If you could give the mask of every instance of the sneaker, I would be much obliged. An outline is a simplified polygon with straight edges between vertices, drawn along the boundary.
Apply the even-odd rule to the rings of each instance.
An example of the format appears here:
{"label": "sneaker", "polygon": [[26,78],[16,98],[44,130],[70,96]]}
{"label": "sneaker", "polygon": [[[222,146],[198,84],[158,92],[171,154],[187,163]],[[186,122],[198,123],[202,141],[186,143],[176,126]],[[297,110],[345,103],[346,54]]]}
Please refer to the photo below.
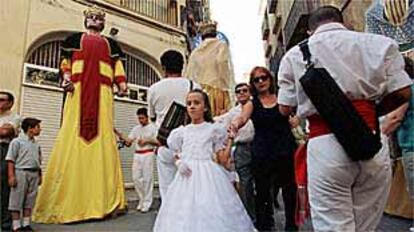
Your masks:
{"label": "sneaker", "polygon": [[145,213],[149,212],[149,208],[143,208],[139,211],[141,211],[141,213]]}
{"label": "sneaker", "polygon": [[33,232],[34,231],[32,227],[30,225],[20,228],[19,232],[20,231],[29,231]]}
{"label": "sneaker", "polygon": [[137,211],[141,211],[142,207],[141,205],[138,205],[136,208]]}

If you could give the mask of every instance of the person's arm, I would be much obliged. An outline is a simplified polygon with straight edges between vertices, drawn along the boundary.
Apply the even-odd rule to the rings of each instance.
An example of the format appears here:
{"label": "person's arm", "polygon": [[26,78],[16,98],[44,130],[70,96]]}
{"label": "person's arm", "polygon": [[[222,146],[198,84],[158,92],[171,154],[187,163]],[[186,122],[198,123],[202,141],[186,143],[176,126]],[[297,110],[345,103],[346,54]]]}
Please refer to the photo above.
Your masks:
{"label": "person's arm", "polygon": [[120,131],[115,128],[114,127],[114,131],[117,136],[122,140],[125,141],[125,145],[128,147],[130,147],[132,144],[134,140],[135,139],[132,139],[128,137],[127,137],[120,132]]}
{"label": "person's arm", "polygon": [[281,114],[285,116],[287,116],[291,115],[294,111],[294,107],[285,105],[279,104],[279,107],[278,107]]}
{"label": "person's arm", "polygon": [[408,86],[401,89],[395,91],[385,96],[382,100],[377,106],[377,112],[378,116],[386,115],[387,114],[395,110],[399,107],[408,102],[411,97],[411,90],[410,86]]}
{"label": "person's arm", "polygon": [[398,108],[387,115],[382,128],[382,133],[388,136],[389,135],[395,131],[401,124],[405,116],[405,114],[409,106],[409,103],[405,103]]}
{"label": "person's arm", "polygon": [[159,141],[158,141],[156,137],[157,137],[157,129],[155,125],[153,124],[151,124],[147,126],[150,127],[152,131],[151,134],[151,136],[146,138],[142,138],[138,139],[138,143],[140,146],[149,145],[155,146],[159,146],[161,145]]}
{"label": "person's arm", "polygon": [[226,146],[222,149],[217,152],[217,162],[221,165],[227,169],[229,168],[228,165],[231,158],[231,149],[233,141],[233,138],[229,136],[229,137],[226,142]]}
{"label": "person's arm", "polygon": [[279,109],[280,113],[285,116],[289,116],[293,112],[297,104],[296,89],[294,75],[292,66],[289,60],[290,53],[289,53],[283,57],[279,67],[278,76],[277,81],[278,79],[278,87],[279,85],[278,95],[277,100],[278,98]]}
{"label": "person's arm", "polygon": [[120,58],[115,60],[114,69],[114,81],[119,88],[118,96],[126,96],[127,94],[128,89],[127,88],[126,76],[123,64]]}
{"label": "person's arm", "polygon": [[155,138],[140,138],[142,139],[138,139],[138,144],[141,146],[143,146],[147,144],[150,145],[156,146],[160,146],[160,145],[159,141]]}
{"label": "person's arm", "polygon": [[9,149],[6,156],[7,166],[7,170],[8,182],[10,187],[15,187],[17,184],[15,173],[15,161],[16,161],[19,149],[19,143],[14,140],[10,143]]}
{"label": "person's arm", "polygon": [[152,122],[156,122],[156,116],[155,109],[154,98],[153,94],[154,96],[153,88],[150,87],[150,88],[147,93],[148,99],[148,115],[151,121]]}
{"label": "person's arm", "polygon": [[60,64],[60,68],[62,75],[63,81],[62,79],[61,86],[65,91],[69,92],[73,92],[74,90],[74,86],[71,80],[72,72],[72,67],[71,60],[68,55],[62,59]]}
{"label": "person's arm", "polygon": [[231,122],[229,130],[233,137],[237,133],[238,129],[242,127],[247,123],[250,118],[253,111],[253,103],[250,101],[248,102],[242,106],[242,111],[239,116],[235,117]]}
{"label": "person's arm", "polygon": [[384,40],[384,46],[386,46],[386,52],[384,56],[384,63],[383,67],[385,79],[386,81],[382,84],[385,84],[385,91],[381,94],[384,96],[381,100],[377,107],[377,112],[378,116],[385,115],[393,111],[405,103],[410,99],[412,93],[410,87],[413,83],[406,72],[404,68],[405,64],[403,57],[399,51],[399,48],[396,42],[390,39]]}
{"label": "person's arm", "polygon": [[[42,183],[42,171],[40,167],[39,172],[39,180],[38,185],[40,186]],[[42,154],[40,146],[39,148],[39,162],[41,165],[42,158]]]}
{"label": "person's arm", "polygon": [[12,188],[17,186],[17,183],[15,173],[15,163],[12,161],[8,160],[7,162],[8,174],[8,182],[10,187]]}

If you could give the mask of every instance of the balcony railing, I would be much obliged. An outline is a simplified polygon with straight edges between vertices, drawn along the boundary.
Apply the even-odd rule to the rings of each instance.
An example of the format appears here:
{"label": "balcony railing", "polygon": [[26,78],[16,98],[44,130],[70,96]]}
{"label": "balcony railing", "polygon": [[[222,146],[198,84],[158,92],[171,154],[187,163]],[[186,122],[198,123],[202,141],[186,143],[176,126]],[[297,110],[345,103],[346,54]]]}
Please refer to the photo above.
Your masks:
{"label": "balcony railing", "polygon": [[[149,17],[158,21],[164,23],[174,26],[178,26],[178,17],[177,2],[174,0],[119,0],[118,4],[122,7],[135,12],[142,15]],[[113,2],[117,1],[110,1]]]}
{"label": "balcony railing", "polygon": [[268,0],[268,10],[270,14],[275,13],[276,13],[277,6],[278,0]]}
{"label": "balcony railing", "polygon": [[270,31],[269,26],[269,20],[267,15],[265,12],[265,14],[262,25],[262,38],[263,40],[267,40],[269,36]]}
{"label": "balcony railing", "polygon": [[290,41],[291,38],[300,19],[303,15],[308,15],[312,10],[316,9],[319,5],[319,1],[317,0],[294,0],[294,2],[286,22],[288,22],[284,28],[284,32],[286,41]]}

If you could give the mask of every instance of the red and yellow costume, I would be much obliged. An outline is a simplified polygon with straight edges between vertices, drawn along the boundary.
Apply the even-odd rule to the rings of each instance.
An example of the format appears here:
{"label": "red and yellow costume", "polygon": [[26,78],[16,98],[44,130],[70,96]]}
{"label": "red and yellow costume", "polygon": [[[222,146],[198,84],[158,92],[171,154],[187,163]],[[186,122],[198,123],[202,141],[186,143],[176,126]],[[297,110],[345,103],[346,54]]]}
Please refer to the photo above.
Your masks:
{"label": "red and yellow costume", "polygon": [[63,115],[63,122],[50,157],[44,179],[37,198],[33,216],[34,221],[44,223],[66,223],[104,217],[115,210],[125,208],[125,198],[120,160],[113,129],[113,99],[112,82],[118,83],[125,82],[125,72],[120,58],[124,55],[116,42],[103,36],[84,33],[79,33],[69,37],[63,44],[62,54],[64,58],[61,64],[62,72],[71,72],[71,81],[74,86],[74,91],[67,94]]}

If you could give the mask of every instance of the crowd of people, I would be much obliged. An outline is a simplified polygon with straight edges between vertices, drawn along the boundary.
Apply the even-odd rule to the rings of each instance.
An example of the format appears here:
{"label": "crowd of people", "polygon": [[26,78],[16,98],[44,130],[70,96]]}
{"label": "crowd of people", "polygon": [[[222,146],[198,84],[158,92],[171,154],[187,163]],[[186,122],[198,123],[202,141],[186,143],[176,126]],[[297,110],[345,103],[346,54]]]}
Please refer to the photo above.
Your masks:
{"label": "crowd of people", "polygon": [[[127,137],[113,127],[112,109],[113,103],[112,82],[116,83],[122,96],[126,93],[126,79],[122,64],[123,53],[116,42],[99,34],[104,26],[105,14],[95,9],[85,11],[85,25],[88,31],[70,36],[63,44],[62,76],[66,97],[62,125],[49,161],[45,177],[41,173],[41,148],[34,138],[40,135],[40,120],[29,117],[23,119],[10,112],[14,102],[13,93],[0,90],[1,211],[2,228],[17,231],[31,231],[31,214],[37,223],[66,223],[106,217],[126,208],[120,160],[116,146],[116,136],[128,146],[134,146],[132,176],[139,202],[136,210],[145,213],[152,209],[154,183],[153,169],[155,155],[158,173],[161,205],[153,228],[154,232],[187,231],[210,231],[246,232],[275,230],[274,212],[278,202],[278,191],[282,192],[286,231],[298,231],[301,224],[297,211],[309,203],[314,231],[374,231],[380,221],[390,190],[392,173],[387,136],[398,129],[398,137],[402,151],[411,200],[414,200],[413,153],[413,64],[408,59],[405,63],[396,41],[385,36],[351,31],[345,27],[341,12],[333,6],[323,6],[312,12],[308,22],[310,37],[288,51],[283,58],[276,78],[266,67],[255,67],[251,70],[248,83],[234,84],[231,62],[226,43],[216,38],[216,23],[209,23],[201,28],[203,42],[190,58],[188,71],[184,72],[184,57],[179,51],[169,50],[162,54],[159,61],[164,69],[164,78],[148,89],[148,109],[140,108],[136,110],[137,123]],[[332,117],[339,117],[349,128],[366,129],[369,137],[383,144],[369,154],[350,154],[342,138],[355,142],[360,135],[346,132]],[[336,105],[329,102],[348,102],[351,117],[334,114]],[[305,170],[296,169],[298,150],[305,151]],[[298,189],[297,177],[300,170],[306,176],[305,191]],[[329,93],[323,86],[314,84],[318,79],[331,88]],[[230,96],[235,96],[236,105],[230,109]],[[109,65],[114,69],[114,73],[105,73]],[[182,120],[179,126],[170,121]],[[364,150],[355,144],[356,151]],[[305,124],[307,137],[302,131]],[[37,196],[38,186],[42,184],[40,191]]]}

